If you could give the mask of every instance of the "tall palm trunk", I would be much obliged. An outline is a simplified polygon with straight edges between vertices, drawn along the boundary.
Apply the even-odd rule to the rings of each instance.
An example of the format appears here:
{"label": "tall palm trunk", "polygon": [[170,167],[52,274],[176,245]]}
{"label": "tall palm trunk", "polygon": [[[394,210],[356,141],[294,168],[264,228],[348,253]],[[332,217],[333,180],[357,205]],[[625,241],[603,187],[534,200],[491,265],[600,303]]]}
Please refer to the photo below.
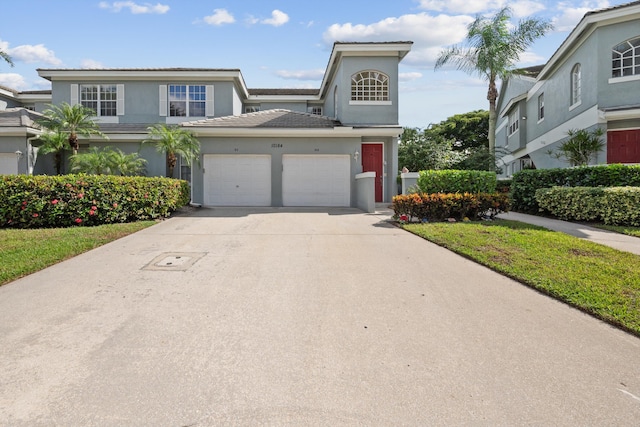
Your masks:
{"label": "tall palm trunk", "polygon": [[54,156],[54,161],[57,175],[61,175],[62,163],[62,153],[61,151],[57,151]]}
{"label": "tall palm trunk", "polygon": [[71,132],[68,140],[71,147],[74,155],[78,153],[78,138],[76,133],[75,132]]}
{"label": "tall palm trunk", "polygon": [[168,167],[167,177],[172,178],[173,176],[175,167],[177,163],[177,157],[174,153],[170,152],[168,153],[167,154],[167,169]]}
{"label": "tall palm trunk", "polygon": [[496,129],[497,121],[496,102],[498,97],[498,93],[495,81],[495,78],[491,78],[487,95],[487,98],[489,102],[489,133],[488,137],[489,147],[489,152],[493,157],[495,153],[495,145]]}

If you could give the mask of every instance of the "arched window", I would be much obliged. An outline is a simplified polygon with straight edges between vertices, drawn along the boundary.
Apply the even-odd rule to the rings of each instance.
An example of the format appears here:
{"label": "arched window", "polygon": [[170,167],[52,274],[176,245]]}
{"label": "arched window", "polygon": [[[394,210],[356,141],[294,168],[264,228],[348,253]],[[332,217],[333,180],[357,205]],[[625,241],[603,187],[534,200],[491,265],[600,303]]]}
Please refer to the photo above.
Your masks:
{"label": "arched window", "polygon": [[389,101],[389,77],[384,73],[377,71],[361,71],[351,76],[351,101]]}
{"label": "arched window", "polygon": [[571,106],[581,102],[581,66],[579,63],[574,65],[571,72]]}
{"label": "arched window", "polygon": [[626,41],[616,46],[612,50],[612,77],[619,77],[636,75],[640,75],[640,37]]}

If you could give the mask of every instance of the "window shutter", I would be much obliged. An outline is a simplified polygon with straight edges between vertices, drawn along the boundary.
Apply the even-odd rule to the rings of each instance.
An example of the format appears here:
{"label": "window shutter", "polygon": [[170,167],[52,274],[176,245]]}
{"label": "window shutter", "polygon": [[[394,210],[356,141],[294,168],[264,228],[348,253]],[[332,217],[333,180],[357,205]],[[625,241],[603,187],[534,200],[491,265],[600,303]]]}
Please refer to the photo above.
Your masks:
{"label": "window shutter", "polygon": [[212,85],[207,85],[206,88],[206,96],[205,113],[207,117],[211,117],[214,116],[214,86]]}
{"label": "window shutter", "polygon": [[117,99],[116,106],[116,115],[120,116],[124,115],[125,106],[124,97],[124,84],[117,84],[116,89],[117,89],[117,93],[116,98]]}
{"label": "window shutter", "polygon": [[73,106],[79,103],[78,101],[79,95],[79,85],[77,84],[71,84],[70,87],[70,105]]}
{"label": "window shutter", "polygon": [[167,94],[167,85],[160,85],[159,88],[159,115],[162,116],[167,116],[168,105]]}

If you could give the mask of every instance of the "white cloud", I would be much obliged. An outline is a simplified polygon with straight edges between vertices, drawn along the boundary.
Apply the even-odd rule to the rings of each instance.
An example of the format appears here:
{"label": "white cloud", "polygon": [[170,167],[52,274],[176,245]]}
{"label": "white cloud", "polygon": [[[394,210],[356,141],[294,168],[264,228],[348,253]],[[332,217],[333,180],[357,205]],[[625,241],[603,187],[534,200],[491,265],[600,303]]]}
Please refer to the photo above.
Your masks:
{"label": "white cloud", "polygon": [[408,72],[404,73],[399,73],[399,81],[402,82],[406,82],[415,80],[420,79],[423,75],[422,73],[416,72]]}
{"label": "white cloud", "polygon": [[52,65],[58,65],[62,64],[62,61],[56,57],[54,51],[46,48],[43,44],[33,45],[23,45],[12,48],[8,48],[8,43],[4,42],[0,42],[0,48],[12,57],[14,62],[36,63],[40,62]]}
{"label": "white cloud", "polygon": [[546,63],[546,59],[543,57],[533,52],[529,51],[524,51],[519,57],[518,66],[526,66],[544,64]]}
{"label": "white cloud", "polygon": [[519,0],[513,1],[499,0],[420,0],[419,8],[432,11],[471,15],[483,14],[496,11],[506,6],[509,6],[515,18],[521,18],[536,14],[546,8],[542,1],[530,0]]}
{"label": "white cloud", "polygon": [[391,17],[375,23],[366,25],[349,23],[343,24],[333,24],[323,33],[324,42],[329,45],[336,41],[351,41],[356,42],[379,41],[413,41],[414,45],[411,52],[404,61],[407,65],[432,66],[443,47],[463,41],[467,33],[467,25],[473,21],[472,17],[460,15],[456,16],[450,16],[444,15],[432,16],[426,13],[404,15],[397,18]]}
{"label": "white cloud", "polygon": [[264,19],[260,21],[262,24],[275,26],[276,27],[283,25],[289,21],[289,16],[285,13],[277,9],[272,11],[272,18]]}
{"label": "white cloud", "polygon": [[297,71],[281,70],[276,71],[276,75],[284,79],[301,80],[321,80],[324,76],[324,70],[320,69],[313,70],[301,70]]}
{"label": "white cloud", "polygon": [[538,13],[546,9],[546,6],[542,2],[530,0],[521,0],[519,1],[511,2],[509,5],[513,13],[513,17],[518,18],[522,18],[529,17]]}
{"label": "white cloud", "polygon": [[100,62],[90,59],[85,59],[81,61],[81,68],[86,69],[101,69],[105,68],[103,64]]}
{"label": "white cloud", "polygon": [[420,3],[419,7],[422,9],[433,11],[455,13],[474,14],[499,9],[503,7],[507,4],[507,0],[420,0],[419,3]]}
{"label": "white cloud", "polygon": [[235,22],[235,17],[225,9],[215,9],[213,15],[205,16],[204,20],[207,24],[219,26],[225,24],[230,24]]}
{"label": "white cloud", "polygon": [[11,89],[18,90],[24,90],[28,88],[28,85],[23,76],[19,74],[13,73],[0,73],[0,85]]}
{"label": "white cloud", "polygon": [[164,14],[168,12],[170,8],[169,6],[158,3],[154,5],[150,4],[151,3],[138,4],[132,1],[118,1],[111,3],[103,1],[99,3],[99,7],[103,9],[107,9],[117,13],[126,8],[128,8],[132,14]]}
{"label": "white cloud", "polygon": [[576,26],[586,13],[595,10],[610,7],[609,1],[605,0],[596,0],[594,1],[582,1],[579,6],[574,6],[573,3],[567,2],[559,2],[557,5],[557,9],[560,14],[551,20],[556,31],[571,31]]}

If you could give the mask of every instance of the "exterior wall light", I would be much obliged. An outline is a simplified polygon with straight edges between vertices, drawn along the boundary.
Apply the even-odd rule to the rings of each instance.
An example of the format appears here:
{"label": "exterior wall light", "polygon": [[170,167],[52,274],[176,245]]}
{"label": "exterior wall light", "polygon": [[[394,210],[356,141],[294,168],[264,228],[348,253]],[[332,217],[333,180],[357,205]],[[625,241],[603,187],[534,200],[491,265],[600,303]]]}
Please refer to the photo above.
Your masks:
{"label": "exterior wall light", "polygon": [[359,156],[360,154],[358,150],[356,148],[356,150],[353,155],[354,161],[358,162]]}

